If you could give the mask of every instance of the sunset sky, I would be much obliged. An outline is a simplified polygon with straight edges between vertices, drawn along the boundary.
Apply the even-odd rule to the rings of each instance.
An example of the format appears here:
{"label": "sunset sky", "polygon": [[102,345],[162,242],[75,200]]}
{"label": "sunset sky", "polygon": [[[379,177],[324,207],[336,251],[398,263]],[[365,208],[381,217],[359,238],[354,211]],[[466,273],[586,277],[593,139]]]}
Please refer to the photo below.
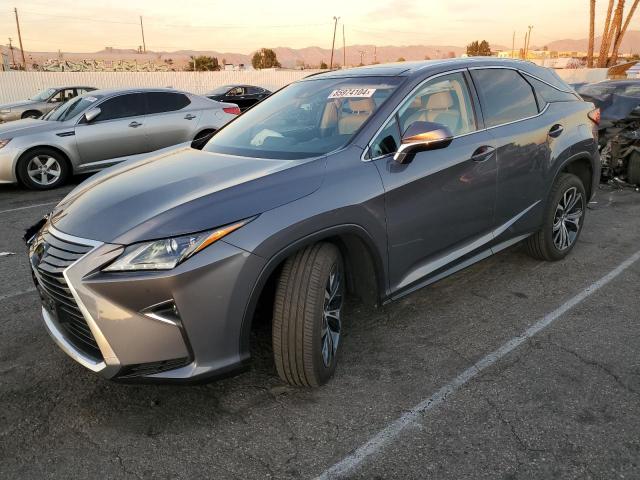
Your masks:
{"label": "sunset sky", "polygon": [[[247,0],[239,2],[208,0],[155,0],[101,1],[57,0],[53,2],[41,0],[0,0],[0,44],[6,44],[11,36],[17,45],[17,35],[13,13],[13,6],[19,10],[25,49],[29,51],[57,51],[91,52],[110,46],[117,48],[136,48],[140,43],[139,14],[144,18],[147,50],[163,50],[196,49],[248,53],[258,48],[283,46],[297,48],[308,46],[330,47],[334,15],[340,16],[345,25],[348,44],[367,43],[382,45],[437,44],[464,46],[472,40],[485,38],[494,44],[511,45],[513,30],[517,32],[516,43],[521,44],[527,25],[534,25],[532,44],[541,46],[550,41],[568,38],[586,38],[588,26],[588,0],[487,0],[477,1],[455,0],[444,1],[430,0],[361,0],[281,1]],[[601,30],[607,1],[599,0],[597,31]],[[637,14],[629,29],[640,29],[640,14]]]}

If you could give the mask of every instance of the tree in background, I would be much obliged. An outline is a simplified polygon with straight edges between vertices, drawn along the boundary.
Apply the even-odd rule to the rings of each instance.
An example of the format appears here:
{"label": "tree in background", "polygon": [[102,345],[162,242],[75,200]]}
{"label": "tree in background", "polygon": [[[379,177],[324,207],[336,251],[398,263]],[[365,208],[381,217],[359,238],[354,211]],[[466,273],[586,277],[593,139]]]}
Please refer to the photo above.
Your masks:
{"label": "tree in background", "polygon": [[626,0],[609,0],[605,22],[603,31],[602,40],[597,66],[601,68],[609,67],[615,65],[622,42],[625,34],[640,2],[640,0],[633,0],[633,3],[625,18],[624,13]]}
{"label": "tree in background", "polygon": [[480,41],[482,42],[474,41],[467,46],[467,55],[472,56],[491,56],[492,54],[491,49],[489,43],[485,40]]}
{"label": "tree in background", "polygon": [[407,60],[403,57],[400,57],[395,61],[400,62],[404,62]]}
{"label": "tree in background", "polygon": [[267,48],[263,48],[255,53],[252,58],[252,65],[255,69],[278,68],[282,65],[278,62],[276,54],[274,50]]}
{"label": "tree in background", "polygon": [[188,64],[185,69],[187,71],[220,71],[220,66],[217,57],[205,56],[200,56],[194,57],[192,56]]}
{"label": "tree in background", "polygon": [[322,70],[324,70],[328,69],[328,65],[325,63],[327,62],[321,61],[319,68]]}

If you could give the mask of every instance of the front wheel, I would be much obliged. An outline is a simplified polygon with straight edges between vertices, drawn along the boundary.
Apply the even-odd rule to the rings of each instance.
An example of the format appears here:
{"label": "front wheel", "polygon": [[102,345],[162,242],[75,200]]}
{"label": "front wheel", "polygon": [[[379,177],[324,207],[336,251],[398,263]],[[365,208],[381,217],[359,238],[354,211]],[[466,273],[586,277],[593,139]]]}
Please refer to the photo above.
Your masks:
{"label": "front wheel", "polygon": [[335,245],[328,243],[318,243],[300,251],[285,261],[276,290],[274,306],[272,339],[275,363],[279,376],[291,385],[313,387],[325,384],[332,376],[336,368],[338,348],[342,326],[342,309],[345,293],[345,277],[343,263],[339,250]]}
{"label": "front wheel", "polygon": [[535,258],[550,261],[557,261],[565,258],[574,247],[580,235],[584,223],[587,201],[585,189],[582,182],[577,176],[567,173],[561,173],[552,189],[544,216],[543,228],[527,239],[526,244],[528,253]]}
{"label": "front wheel", "polygon": [[37,148],[26,153],[19,159],[17,167],[18,178],[23,185],[32,190],[44,190],[56,188],[64,184],[70,172],[69,164],[58,151],[46,148]]}

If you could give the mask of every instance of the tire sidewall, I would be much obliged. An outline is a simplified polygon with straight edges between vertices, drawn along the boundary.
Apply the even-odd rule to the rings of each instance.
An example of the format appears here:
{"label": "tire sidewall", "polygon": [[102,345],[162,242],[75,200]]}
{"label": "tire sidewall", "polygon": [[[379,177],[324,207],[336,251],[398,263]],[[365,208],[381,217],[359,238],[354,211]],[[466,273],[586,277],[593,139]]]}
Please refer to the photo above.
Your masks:
{"label": "tire sidewall", "polygon": [[[57,188],[65,184],[70,172],[69,164],[63,156],[58,152],[54,150],[46,148],[37,148],[27,152],[19,158],[16,170],[17,176],[20,183],[27,188],[33,190],[48,190]],[[33,181],[29,176],[27,172],[27,167],[30,160],[34,157],[39,155],[46,155],[55,158],[61,166],[61,174],[57,181],[50,185],[41,185]]]}
{"label": "tire sidewall", "polygon": [[313,378],[317,378],[319,385],[325,384],[334,374],[338,361],[342,339],[342,327],[338,348],[329,365],[325,367],[322,355],[322,330],[324,306],[324,292],[330,273],[335,266],[341,271],[342,279],[340,288],[343,300],[341,307],[341,319],[342,321],[344,311],[345,287],[345,275],[343,262],[338,249],[332,245],[326,245],[327,250],[333,261],[322,264],[319,277],[320,281],[319,288],[314,289],[316,294],[320,296],[314,301],[315,307],[313,314],[312,338],[313,350],[313,366],[314,374]]}
{"label": "tire sidewall", "polygon": [[[573,249],[579,240],[585,221],[588,202],[585,189],[581,180],[576,176],[572,174],[562,174],[556,186],[553,190],[547,209],[544,226],[544,239],[547,251],[554,260],[559,260],[565,258]],[[553,225],[557,206],[567,190],[575,187],[582,196],[583,208],[583,213],[575,240],[571,246],[564,250],[559,250],[555,245],[553,238]]]}

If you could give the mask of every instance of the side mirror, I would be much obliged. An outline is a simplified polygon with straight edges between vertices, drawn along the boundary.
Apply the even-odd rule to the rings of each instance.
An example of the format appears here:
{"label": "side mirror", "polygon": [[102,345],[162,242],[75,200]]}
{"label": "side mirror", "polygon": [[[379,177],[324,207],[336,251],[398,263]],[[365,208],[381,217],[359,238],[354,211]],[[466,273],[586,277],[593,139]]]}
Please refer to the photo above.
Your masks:
{"label": "side mirror", "polygon": [[411,124],[402,136],[401,144],[394,156],[395,161],[402,164],[410,162],[414,155],[419,152],[439,149],[447,147],[453,140],[453,135],[447,126],[438,123],[418,121]]}
{"label": "side mirror", "polygon": [[93,108],[85,113],[84,116],[87,123],[89,123],[96,119],[100,114],[102,109],[98,108]]}

